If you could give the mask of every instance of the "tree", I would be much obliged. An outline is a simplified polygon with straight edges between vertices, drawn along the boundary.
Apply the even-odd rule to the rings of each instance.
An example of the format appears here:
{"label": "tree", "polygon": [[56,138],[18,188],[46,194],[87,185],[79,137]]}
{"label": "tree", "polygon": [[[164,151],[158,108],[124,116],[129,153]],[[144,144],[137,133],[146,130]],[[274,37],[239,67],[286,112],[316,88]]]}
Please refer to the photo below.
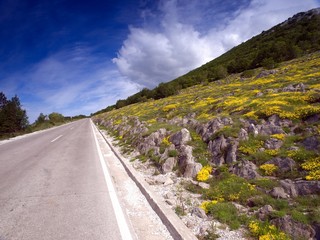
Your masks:
{"label": "tree", "polygon": [[5,95],[1,91],[0,96],[0,132],[1,134],[5,134],[12,133],[25,130],[29,124],[28,119],[26,112],[22,107],[19,99],[17,95],[14,96],[11,100],[7,100]]}
{"label": "tree", "polygon": [[36,121],[36,124],[40,124],[45,122],[47,117],[47,116],[42,113],[41,112]]}
{"label": "tree", "polygon": [[62,114],[55,112],[51,112],[53,113],[49,114],[49,116],[48,116],[50,121],[53,123],[60,123],[64,122],[64,116]]}

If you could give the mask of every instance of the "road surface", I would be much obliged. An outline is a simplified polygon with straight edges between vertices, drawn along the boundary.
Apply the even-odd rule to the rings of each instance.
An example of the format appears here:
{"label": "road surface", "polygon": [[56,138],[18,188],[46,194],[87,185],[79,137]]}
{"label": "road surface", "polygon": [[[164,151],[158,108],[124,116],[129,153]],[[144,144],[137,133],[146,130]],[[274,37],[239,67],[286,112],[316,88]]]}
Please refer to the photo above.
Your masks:
{"label": "road surface", "polygon": [[109,196],[110,190],[106,183],[106,177],[100,161],[92,126],[89,118],[35,134],[30,135],[17,140],[6,142],[0,145],[0,240],[10,240],[17,239],[21,240],[78,239],[110,239],[115,240],[123,238],[125,226],[118,227],[119,217],[112,208],[114,204]]}

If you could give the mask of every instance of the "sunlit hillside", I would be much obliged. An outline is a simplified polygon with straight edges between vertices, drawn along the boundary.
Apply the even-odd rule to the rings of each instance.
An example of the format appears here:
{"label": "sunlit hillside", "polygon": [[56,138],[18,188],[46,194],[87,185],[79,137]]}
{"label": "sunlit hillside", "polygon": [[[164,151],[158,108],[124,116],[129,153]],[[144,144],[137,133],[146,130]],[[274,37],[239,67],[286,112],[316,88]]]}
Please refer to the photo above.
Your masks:
{"label": "sunlit hillside", "polygon": [[[245,225],[252,237],[267,239],[288,239],[297,234],[314,236],[314,230],[307,231],[289,230],[284,227],[284,222],[289,221],[296,230],[299,226],[303,229],[320,224],[320,183],[320,51],[301,58],[281,63],[278,68],[267,70],[260,68],[229,76],[219,81],[197,85],[180,91],[177,95],[158,100],[153,100],[128,106],[95,116],[93,120],[118,139],[125,152],[129,153],[135,149],[140,155],[132,160],[146,162],[152,161],[161,174],[168,172],[168,164],[171,163],[169,170],[185,177],[209,184],[209,189],[204,189],[192,181],[185,185],[186,190],[202,194],[202,207],[207,215],[227,224],[233,230]],[[272,210],[263,217],[256,215],[256,210],[267,206],[271,206]],[[235,208],[235,203],[243,206],[248,212],[245,216]],[[189,169],[182,162],[185,158],[194,161]],[[188,146],[193,149],[185,153]],[[186,141],[180,136],[186,136]]]}

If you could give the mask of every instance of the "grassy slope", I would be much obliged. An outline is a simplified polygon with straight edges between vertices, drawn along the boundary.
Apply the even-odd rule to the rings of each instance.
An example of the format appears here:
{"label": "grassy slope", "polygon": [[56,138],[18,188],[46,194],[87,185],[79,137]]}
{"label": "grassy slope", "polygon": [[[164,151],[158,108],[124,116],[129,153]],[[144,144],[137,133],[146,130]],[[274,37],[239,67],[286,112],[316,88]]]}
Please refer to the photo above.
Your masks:
{"label": "grassy slope", "polygon": [[[291,156],[297,163],[300,170],[284,176],[272,174],[279,178],[287,178],[306,177],[305,172],[300,171],[303,163],[315,164],[315,174],[314,179],[320,179],[319,167],[320,163],[318,153],[307,151],[301,147],[297,152],[287,151],[288,147],[308,136],[303,128],[311,127],[317,130],[319,138],[320,130],[319,124],[306,125],[303,121],[306,117],[320,113],[320,51],[304,57],[280,64],[275,74],[260,78],[255,77],[263,69],[256,69],[253,77],[242,79],[239,74],[231,75],[222,80],[203,85],[197,85],[183,90],[177,95],[158,100],[151,100],[147,102],[135,104],[95,116],[97,118],[108,120],[112,119],[116,125],[121,124],[123,116],[136,116],[142,121],[147,121],[150,133],[162,127],[175,131],[180,128],[166,123],[160,123],[156,120],[161,117],[167,120],[178,117],[184,117],[188,114],[195,113],[195,119],[205,123],[218,116],[230,116],[236,124],[239,118],[250,119],[260,122],[272,115],[276,114],[285,119],[290,119],[301,126],[302,131],[296,135],[288,134],[276,137],[281,138],[285,144],[280,150],[260,153],[256,151],[262,145],[250,136],[249,141],[240,143],[239,154],[239,159],[248,159],[255,162],[258,166],[275,156]],[[226,204],[231,201],[246,205],[248,198],[253,198],[254,206],[251,211],[268,204],[276,210],[268,220],[287,214],[291,215],[294,219],[303,223],[310,223],[319,222],[320,205],[319,196],[299,197],[290,201],[272,198],[268,195],[254,188],[254,185],[266,190],[278,185],[278,181],[268,177],[258,180],[249,181],[230,174],[226,170],[225,166],[219,167],[220,175],[208,181],[211,186],[209,190],[200,190],[194,185],[185,186],[190,190],[202,193],[204,198],[214,202],[206,206],[208,213],[235,228],[242,224],[246,224],[251,232],[255,236],[268,234],[268,228],[252,217],[248,218],[256,223],[250,225],[247,218],[239,215],[235,216],[225,211],[232,206]],[[198,148],[198,161],[204,164],[211,159],[199,159],[210,155],[205,154],[206,144],[192,131],[193,140],[190,144]],[[274,90],[303,82],[308,88],[307,92],[278,92]],[[230,128],[225,128],[219,133],[232,136],[238,134],[239,126],[235,124]],[[221,219],[215,213],[221,211],[228,217]],[[261,229],[260,233],[254,233],[254,228]],[[213,206],[221,200],[221,205]],[[264,93],[258,97],[257,93]],[[280,234],[278,231],[273,234]],[[258,139],[262,141],[266,139]]]}

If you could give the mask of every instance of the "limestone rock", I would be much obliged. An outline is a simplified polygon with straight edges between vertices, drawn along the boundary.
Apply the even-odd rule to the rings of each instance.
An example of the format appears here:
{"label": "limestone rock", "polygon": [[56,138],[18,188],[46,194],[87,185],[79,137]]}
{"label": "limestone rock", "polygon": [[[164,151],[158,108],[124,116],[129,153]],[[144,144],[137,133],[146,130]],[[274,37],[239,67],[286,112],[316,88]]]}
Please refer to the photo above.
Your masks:
{"label": "limestone rock", "polygon": [[191,141],[191,139],[190,132],[185,128],[182,129],[178,132],[174,134],[170,137],[170,141],[176,146],[180,146],[185,144],[190,141]]}
{"label": "limestone rock", "polygon": [[282,187],[276,187],[272,189],[269,193],[272,197],[277,198],[287,199],[289,197],[286,193]]}
{"label": "limestone rock", "polygon": [[184,177],[189,178],[194,178],[201,169],[202,167],[203,166],[199,163],[190,163],[192,164],[187,164],[187,165],[183,174]]}
{"label": "limestone rock", "polygon": [[315,230],[309,225],[294,221],[291,217],[287,215],[283,217],[271,220],[271,222],[270,223],[276,226],[283,231],[288,234],[294,239],[313,239],[315,235]]}
{"label": "limestone rock", "polygon": [[209,142],[208,147],[209,150],[212,154],[212,162],[218,166],[224,164],[225,160],[225,158],[224,153],[227,147],[227,143],[226,140],[223,135],[222,135],[217,138],[216,139]]}
{"label": "limestone rock", "polygon": [[192,215],[195,215],[199,217],[200,218],[206,219],[205,218],[207,217],[205,212],[202,208],[196,207],[197,208],[193,208],[191,212]]}
{"label": "limestone rock", "polygon": [[280,180],[279,182],[281,186],[285,191],[288,194],[292,197],[294,197],[294,198],[298,196],[298,194],[295,184],[292,180],[288,179],[284,179],[286,180]]}
{"label": "limestone rock", "polygon": [[307,137],[302,143],[307,150],[314,151],[319,151],[320,149],[320,142],[318,137],[316,136],[310,136],[312,137]]}
{"label": "limestone rock", "polygon": [[249,139],[248,134],[248,133],[245,129],[241,128],[239,133],[238,136],[239,140],[248,140]]}
{"label": "limestone rock", "polygon": [[273,149],[277,150],[280,149],[283,144],[283,141],[279,140],[280,139],[271,138],[267,140],[266,141],[264,145],[266,149]]}
{"label": "limestone rock", "polygon": [[161,168],[163,173],[173,172],[172,171],[173,169],[176,164],[176,162],[177,162],[175,158],[171,157],[169,159],[168,157],[164,163]]}
{"label": "limestone rock", "polygon": [[258,208],[257,214],[258,218],[263,221],[267,220],[270,213],[274,211],[272,207],[273,206],[268,205],[266,205],[264,206],[259,209]]}
{"label": "limestone rock", "polygon": [[274,158],[266,162],[266,164],[273,164],[277,166],[279,171],[281,172],[285,172],[292,171],[296,166],[296,162],[292,159],[288,157],[283,158],[277,157]]}
{"label": "limestone rock", "polygon": [[295,184],[298,194],[299,195],[305,195],[316,194],[320,194],[320,181],[314,181],[302,180],[298,180],[300,181],[296,181]]}
{"label": "limestone rock", "polygon": [[248,179],[253,179],[261,177],[258,173],[257,171],[258,167],[253,163],[252,162],[247,160],[244,160],[236,164],[232,167],[230,169],[232,173],[237,175],[238,176]]}

